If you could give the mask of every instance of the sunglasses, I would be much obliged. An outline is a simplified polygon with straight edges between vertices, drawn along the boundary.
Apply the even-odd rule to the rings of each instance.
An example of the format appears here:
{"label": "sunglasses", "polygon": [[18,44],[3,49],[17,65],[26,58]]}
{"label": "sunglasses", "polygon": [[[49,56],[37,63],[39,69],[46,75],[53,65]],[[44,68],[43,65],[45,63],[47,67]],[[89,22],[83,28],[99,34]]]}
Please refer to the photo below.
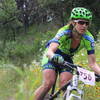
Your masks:
{"label": "sunglasses", "polygon": [[84,21],[78,20],[74,20],[74,22],[76,22],[81,25],[84,25],[84,23],[87,27],[90,23],[88,21]]}

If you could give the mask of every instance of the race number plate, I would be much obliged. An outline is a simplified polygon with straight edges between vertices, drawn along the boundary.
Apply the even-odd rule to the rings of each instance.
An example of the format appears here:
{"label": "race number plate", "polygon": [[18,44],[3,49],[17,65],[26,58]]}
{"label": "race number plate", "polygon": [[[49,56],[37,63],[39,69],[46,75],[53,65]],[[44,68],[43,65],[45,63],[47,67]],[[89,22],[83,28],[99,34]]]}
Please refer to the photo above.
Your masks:
{"label": "race number plate", "polygon": [[86,84],[94,86],[95,84],[95,76],[94,72],[92,72],[88,70],[78,67],[79,77],[79,81],[80,79],[83,83],[84,81],[84,84]]}

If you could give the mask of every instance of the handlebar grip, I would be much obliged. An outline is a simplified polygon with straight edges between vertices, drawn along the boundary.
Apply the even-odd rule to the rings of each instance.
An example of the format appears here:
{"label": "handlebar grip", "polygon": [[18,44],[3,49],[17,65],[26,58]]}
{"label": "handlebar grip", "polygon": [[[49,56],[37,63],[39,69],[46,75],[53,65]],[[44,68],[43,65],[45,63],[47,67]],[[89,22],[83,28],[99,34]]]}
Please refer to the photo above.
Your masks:
{"label": "handlebar grip", "polygon": [[100,75],[96,74],[95,75],[96,82],[100,82]]}

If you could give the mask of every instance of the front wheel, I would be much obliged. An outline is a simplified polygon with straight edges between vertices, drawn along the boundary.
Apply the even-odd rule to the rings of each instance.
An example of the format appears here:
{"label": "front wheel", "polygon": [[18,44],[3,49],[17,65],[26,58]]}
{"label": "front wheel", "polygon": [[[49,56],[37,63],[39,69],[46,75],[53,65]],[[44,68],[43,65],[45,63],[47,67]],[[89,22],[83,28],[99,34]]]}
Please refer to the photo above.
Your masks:
{"label": "front wheel", "polygon": [[72,96],[69,100],[82,100],[76,97]]}
{"label": "front wheel", "polygon": [[65,96],[64,99],[65,100],[81,100],[81,97],[79,96],[73,95],[75,94],[70,94],[69,97]]}

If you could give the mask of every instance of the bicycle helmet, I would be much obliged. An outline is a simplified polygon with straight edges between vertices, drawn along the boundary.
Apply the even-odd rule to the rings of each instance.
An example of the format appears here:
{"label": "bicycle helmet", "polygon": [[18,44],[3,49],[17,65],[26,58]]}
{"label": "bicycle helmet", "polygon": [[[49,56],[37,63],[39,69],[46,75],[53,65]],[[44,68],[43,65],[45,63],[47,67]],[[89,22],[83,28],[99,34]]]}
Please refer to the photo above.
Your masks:
{"label": "bicycle helmet", "polygon": [[92,20],[92,14],[88,9],[81,7],[75,7],[77,8],[73,8],[71,14],[70,19],[81,19]]}

